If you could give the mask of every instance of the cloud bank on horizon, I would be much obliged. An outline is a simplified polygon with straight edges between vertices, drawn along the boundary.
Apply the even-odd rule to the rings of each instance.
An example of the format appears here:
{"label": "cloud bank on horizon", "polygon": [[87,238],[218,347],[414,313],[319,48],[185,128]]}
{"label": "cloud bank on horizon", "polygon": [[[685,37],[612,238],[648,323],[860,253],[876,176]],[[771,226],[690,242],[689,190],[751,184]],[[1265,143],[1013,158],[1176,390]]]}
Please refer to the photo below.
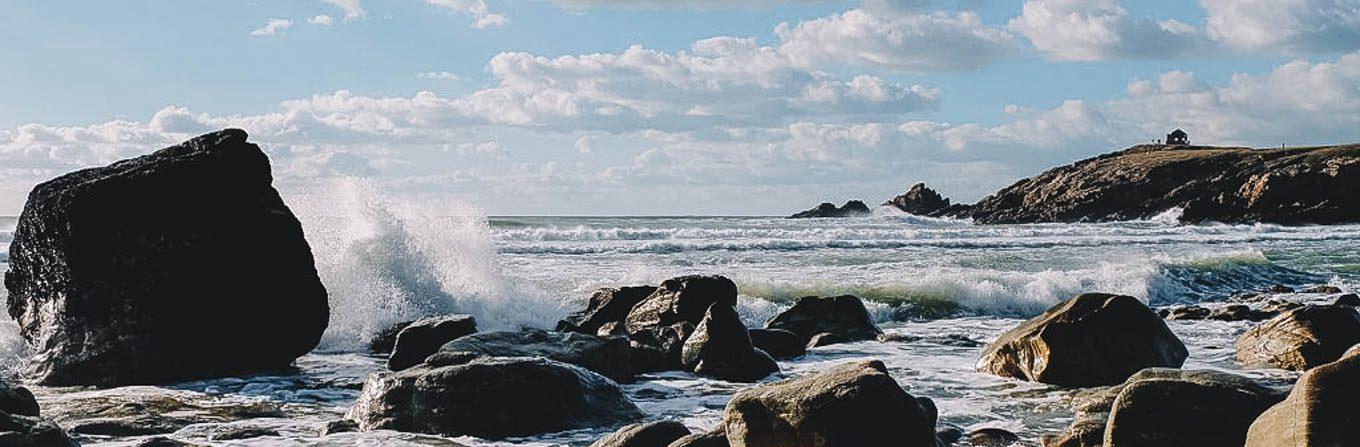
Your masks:
{"label": "cloud bank on horizon", "polygon": [[[303,185],[334,177],[369,177],[394,193],[468,199],[494,214],[784,214],[823,200],[884,200],[915,181],[924,181],[957,199],[971,200],[1050,166],[1157,138],[1173,127],[1186,128],[1197,143],[1232,145],[1322,144],[1360,140],[1360,0],[1200,0],[1197,6],[1135,8],[1117,0],[1028,0],[1019,5],[982,1],[872,0],[846,3],[805,0],[673,1],[566,0],[515,3],[492,0],[415,0],[385,3],[361,0],[326,0],[255,12],[239,11],[244,28],[214,45],[271,45],[260,54],[280,58],[279,97],[255,108],[234,108],[237,93],[202,82],[218,96],[196,95],[192,105],[167,92],[158,107],[135,109],[113,104],[108,119],[81,122],[24,119],[31,114],[82,110],[98,98],[68,97],[0,104],[0,172],[0,215],[17,213],[28,188],[59,173],[141,154],[220,127],[241,127],[270,153],[281,185]],[[17,45],[0,53],[20,57],[21,66],[61,68],[40,55],[69,48]],[[176,71],[149,56],[119,63],[126,71]],[[21,78],[40,87],[59,71]],[[327,69],[341,53],[350,65]],[[458,33],[463,39],[438,40],[442,33]],[[0,95],[26,86],[9,84]]]}

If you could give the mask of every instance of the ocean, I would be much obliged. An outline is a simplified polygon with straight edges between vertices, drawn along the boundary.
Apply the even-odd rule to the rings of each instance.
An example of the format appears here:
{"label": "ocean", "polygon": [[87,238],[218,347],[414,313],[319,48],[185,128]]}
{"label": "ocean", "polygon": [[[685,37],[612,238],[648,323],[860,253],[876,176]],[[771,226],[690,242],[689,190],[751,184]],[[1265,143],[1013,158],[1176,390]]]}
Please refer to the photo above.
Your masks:
{"label": "ocean", "polygon": [[[187,426],[173,436],[202,443],[226,426],[267,426],[279,434],[235,442],[231,445],[448,445],[446,439],[384,432],[316,437],[319,424],[344,414],[367,374],[382,369],[382,359],[364,353],[364,346],[377,330],[414,317],[453,312],[474,314],[483,330],[552,326],[561,316],[583,307],[590,292],[600,287],[657,283],[669,277],[694,273],[726,275],[739,285],[741,316],[754,328],[801,296],[851,294],[864,298],[885,332],[921,336],[890,342],[864,342],[816,348],[804,357],[780,362],[782,372],[765,380],[798,375],[854,359],[882,359],[908,392],[936,400],[943,423],[969,429],[992,427],[1008,429],[1037,444],[1040,435],[1060,432],[1070,420],[1070,390],[976,373],[972,367],[984,348],[957,340],[987,341],[1054,304],[1083,292],[1111,292],[1136,296],[1155,306],[1223,300],[1233,294],[1280,284],[1295,287],[1330,283],[1352,292],[1360,289],[1360,226],[1179,225],[1174,210],[1145,222],[979,226],[966,221],[923,218],[880,209],[867,218],[793,220],[775,217],[485,217],[475,205],[454,201],[397,201],[364,186],[352,184],[320,194],[303,192],[284,195],[302,220],[332,302],[332,321],[319,349],[299,360],[296,373],[219,379],[164,386],[100,390],[35,388],[46,414],[102,396],[167,393],[190,401],[223,405],[262,403],[280,408],[281,415]],[[651,417],[680,419],[696,431],[714,427],[729,396],[746,386],[676,372],[648,375],[623,387]],[[1210,368],[1241,374],[1286,387],[1293,372],[1244,369],[1233,361],[1233,340],[1254,323],[1217,321],[1168,321],[1191,351],[1185,368]],[[586,445],[608,431],[601,428],[498,441],[458,438],[450,440],[472,446],[529,445]],[[25,349],[12,322],[0,324],[0,362],[9,373],[21,367]],[[4,267],[15,218],[0,218],[0,268]],[[87,445],[129,445],[136,437],[87,438]]]}

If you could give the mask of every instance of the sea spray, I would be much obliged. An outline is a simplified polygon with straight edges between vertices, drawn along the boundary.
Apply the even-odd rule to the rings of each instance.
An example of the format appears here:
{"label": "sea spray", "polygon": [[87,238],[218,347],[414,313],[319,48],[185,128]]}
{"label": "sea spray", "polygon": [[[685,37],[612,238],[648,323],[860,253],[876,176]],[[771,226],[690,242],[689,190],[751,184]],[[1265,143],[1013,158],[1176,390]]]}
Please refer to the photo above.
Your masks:
{"label": "sea spray", "polygon": [[457,200],[425,200],[418,202],[391,198],[368,179],[346,178],[324,182],[322,187],[287,192],[286,198],[302,222],[322,280],[330,293],[331,321],[321,345],[321,350],[348,350],[362,347],[379,331],[400,322],[422,317],[450,313],[474,314],[482,329],[516,329],[523,326],[548,327],[567,312],[543,291],[506,277],[501,273],[484,214],[476,207]]}

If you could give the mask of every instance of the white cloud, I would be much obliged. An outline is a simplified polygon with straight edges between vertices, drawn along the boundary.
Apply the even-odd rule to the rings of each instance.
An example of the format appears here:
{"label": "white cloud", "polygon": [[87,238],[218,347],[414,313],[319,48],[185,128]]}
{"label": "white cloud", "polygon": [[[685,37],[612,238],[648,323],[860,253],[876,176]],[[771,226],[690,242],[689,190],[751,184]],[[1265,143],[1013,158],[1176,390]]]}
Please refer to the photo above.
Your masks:
{"label": "white cloud", "polygon": [[1264,50],[1291,53],[1350,51],[1360,49],[1360,0],[1199,0],[1207,15],[1206,26],[1209,36],[1233,48],[1244,50]]}
{"label": "white cloud", "polygon": [[1052,59],[1064,61],[1089,61],[1122,58],[1162,58],[1179,56],[1205,47],[1207,41],[1199,30],[1188,24],[1173,20],[1156,21],[1132,16],[1120,4],[1118,0],[1027,0],[1023,5],[1021,15],[1011,20],[1008,25],[1010,29],[1027,37],[1035,47]]}
{"label": "white cloud", "polygon": [[802,65],[814,66],[826,63],[844,63],[911,72],[972,69],[984,66],[1006,55],[1014,44],[1011,35],[1006,31],[985,25],[973,12],[923,14],[900,12],[887,8],[854,9],[838,15],[800,22],[796,25],[781,24],[775,29],[781,40],[780,51]]}
{"label": "white cloud", "polygon": [[594,143],[593,139],[589,136],[583,136],[576,140],[574,145],[577,149],[579,153],[584,154],[588,154],[593,153],[594,149],[593,148]]}
{"label": "white cloud", "polygon": [[274,36],[290,28],[293,24],[292,20],[275,18],[270,18],[263,27],[253,30],[250,34],[253,36]]}
{"label": "white cloud", "polygon": [[328,26],[332,25],[334,21],[332,17],[328,15],[316,15],[307,21],[312,24],[324,26]]}
{"label": "white cloud", "polygon": [[332,5],[341,10],[344,14],[343,18],[347,21],[362,18],[366,16],[366,12],[362,7],[359,0],[321,0]]}
{"label": "white cloud", "polygon": [[458,81],[462,79],[459,76],[453,73],[445,71],[439,71],[435,72],[426,72],[418,73],[416,77],[423,79]]}
{"label": "white cloud", "polygon": [[477,143],[462,143],[455,146],[451,147],[452,152],[460,155],[471,156],[487,156],[503,158],[509,155],[509,152],[501,146],[498,142],[492,141]]}
{"label": "white cloud", "polygon": [[491,13],[483,0],[427,0],[428,3],[452,13],[471,15],[475,19],[472,27],[480,29],[503,26],[508,23],[508,19],[504,15],[500,14]]}

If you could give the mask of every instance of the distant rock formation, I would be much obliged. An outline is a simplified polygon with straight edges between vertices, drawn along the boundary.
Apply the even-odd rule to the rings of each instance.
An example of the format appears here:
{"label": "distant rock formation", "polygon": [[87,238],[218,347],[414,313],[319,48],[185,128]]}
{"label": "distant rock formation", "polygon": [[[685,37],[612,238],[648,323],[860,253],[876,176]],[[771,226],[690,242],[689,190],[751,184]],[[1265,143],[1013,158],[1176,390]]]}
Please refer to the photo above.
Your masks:
{"label": "distant rock formation", "polygon": [[950,199],[942,197],[939,193],[929,188],[923,183],[915,183],[907,192],[887,201],[884,205],[892,206],[913,215],[929,216],[951,207]]}
{"label": "distant rock formation", "polygon": [[864,202],[857,200],[852,200],[847,202],[841,207],[837,207],[833,204],[828,202],[823,203],[812,209],[793,214],[788,218],[819,218],[832,217],[836,218],[847,217],[859,217],[871,215],[871,211]]}

